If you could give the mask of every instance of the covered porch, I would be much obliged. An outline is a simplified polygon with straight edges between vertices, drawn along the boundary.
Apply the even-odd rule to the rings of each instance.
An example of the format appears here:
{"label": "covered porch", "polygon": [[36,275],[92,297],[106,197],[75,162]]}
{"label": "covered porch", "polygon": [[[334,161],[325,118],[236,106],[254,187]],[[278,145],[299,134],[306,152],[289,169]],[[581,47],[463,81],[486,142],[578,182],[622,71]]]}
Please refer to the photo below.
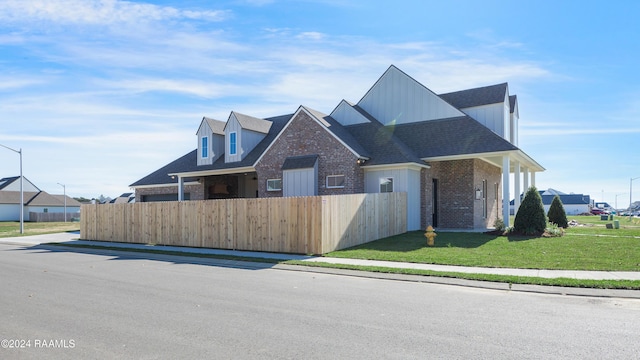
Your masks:
{"label": "covered porch", "polygon": [[258,198],[258,177],[256,171],[252,168],[239,169],[207,171],[169,174],[178,178],[178,201],[185,201],[185,183],[186,179],[197,178],[201,187],[202,199],[197,199],[191,196],[190,200],[224,199],[245,198]]}

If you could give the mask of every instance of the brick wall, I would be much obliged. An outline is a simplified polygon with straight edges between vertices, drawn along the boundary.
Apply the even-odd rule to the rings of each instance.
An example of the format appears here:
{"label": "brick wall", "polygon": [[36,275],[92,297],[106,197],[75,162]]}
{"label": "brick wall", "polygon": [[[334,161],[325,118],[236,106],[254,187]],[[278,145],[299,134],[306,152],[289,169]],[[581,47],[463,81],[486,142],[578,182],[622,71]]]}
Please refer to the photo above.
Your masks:
{"label": "brick wall", "polygon": [[474,200],[474,228],[482,228],[493,227],[495,220],[499,216],[501,207],[500,199],[501,189],[501,182],[502,170],[498,167],[477,159],[474,162],[474,189],[482,189],[483,181],[486,180],[487,186],[486,192],[484,195],[486,199],[487,209],[487,214],[485,218],[483,208],[483,200]]}
{"label": "brick wall", "polygon": [[[357,164],[357,157],[330,134],[326,128],[315,121],[304,112],[300,112],[291,122],[255,167],[258,175],[258,185],[259,197],[282,197],[282,191],[272,192],[266,192],[266,179],[282,179],[283,175],[281,168],[286,158],[292,156],[319,155],[318,164],[318,195],[330,195],[364,193],[364,172]],[[327,175],[345,175],[345,187],[336,189],[326,189],[326,179]]]}
{"label": "brick wall", "polygon": [[[424,227],[432,224],[433,202],[432,179],[438,179],[438,227],[454,229],[479,229],[493,226],[494,221],[500,213],[499,195],[501,190],[501,169],[497,167],[478,159],[468,159],[466,160],[446,161],[430,163],[431,168],[424,171],[421,180],[424,191],[422,200],[423,222]],[[475,189],[482,189],[482,180],[487,180],[487,218],[484,217],[482,200],[475,200]],[[498,194],[496,194],[496,183],[498,187]]]}
{"label": "brick wall", "polygon": [[[142,197],[145,195],[174,194],[177,196],[178,190],[178,186],[166,186],[162,187],[137,188],[135,191],[135,202],[142,202]],[[198,184],[194,185],[184,185],[184,193],[189,195],[189,200],[204,200],[205,193],[204,184]]]}

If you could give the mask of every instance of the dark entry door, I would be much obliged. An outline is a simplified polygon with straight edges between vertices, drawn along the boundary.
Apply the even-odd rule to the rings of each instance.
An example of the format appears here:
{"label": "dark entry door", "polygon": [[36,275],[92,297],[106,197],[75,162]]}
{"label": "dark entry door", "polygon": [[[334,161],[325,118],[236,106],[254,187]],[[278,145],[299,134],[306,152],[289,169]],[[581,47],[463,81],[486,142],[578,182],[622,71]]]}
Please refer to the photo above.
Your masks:
{"label": "dark entry door", "polygon": [[432,205],[433,203],[432,210],[432,225],[434,228],[438,226],[438,210],[439,206],[438,195],[438,179],[433,178],[435,179],[432,179],[432,188],[433,200]]}

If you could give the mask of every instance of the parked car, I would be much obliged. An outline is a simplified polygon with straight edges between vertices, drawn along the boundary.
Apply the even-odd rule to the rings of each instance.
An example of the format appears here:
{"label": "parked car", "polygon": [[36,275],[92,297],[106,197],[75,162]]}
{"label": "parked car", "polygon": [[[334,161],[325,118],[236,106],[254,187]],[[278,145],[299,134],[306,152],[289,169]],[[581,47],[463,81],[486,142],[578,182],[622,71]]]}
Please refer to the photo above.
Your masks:
{"label": "parked car", "polygon": [[598,208],[594,208],[592,209],[591,210],[591,214],[596,215],[607,215],[610,214],[606,211],[602,209]]}

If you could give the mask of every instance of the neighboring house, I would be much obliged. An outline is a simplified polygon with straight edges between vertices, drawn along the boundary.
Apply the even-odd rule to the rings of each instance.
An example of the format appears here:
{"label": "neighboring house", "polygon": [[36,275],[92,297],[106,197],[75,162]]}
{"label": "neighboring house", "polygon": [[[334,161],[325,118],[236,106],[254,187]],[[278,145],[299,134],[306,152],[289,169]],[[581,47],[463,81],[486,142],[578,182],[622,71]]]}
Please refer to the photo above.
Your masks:
{"label": "neighboring house", "polygon": [[[589,195],[579,194],[567,194],[554,189],[548,189],[546,190],[540,190],[539,192],[541,196],[544,207],[545,213],[548,213],[549,209],[554,198],[557,195],[562,203],[567,215],[589,214],[592,206],[592,202]],[[514,200],[511,200],[511,205],[514,206]],[[513,208],[510,215],[514,215]],[[523,198],[525,194],[521,194],[521,198]]]}
{"label": "neighboring house", "polygon": [[135,197],[134,193],[123,193],[118,197],[108,202],[114,204],[129,203],[134,203],[135,201]]}
{"label": "neighboring house", "polygon": [[534,184],[536,172],[544,171],[543,167],[517,147],[519,113],[516,96],[510,95],[507,83],[438,95],[392,65],[356,104],[343,100],[327,115],[302,105],[292,114],[261,119],[232,111],[225,122],[203,117],[197,132],[197,148],[130,185],[135,191],[137,202],[155,201],[298,196],[388,192],[408,192],[408,230],[418,230],[430,225],[440,228],[463,229],[484,229],[492,227],[496,217],[505,218],[508,225],[510,174],[515,173],[514,180],[515,193],[521,193],[521,178],[523,189]]}
{"label": "neighboring house", "polygon": [[[64,213],[65,209],[65,199],[64,195],[52,195],[39,189],[31,182],[27,179],[23,177],[23,200],[24,208],[23,212],[25,221],[29,221],[29,212],[44,213]],[[20,217],[20,176],[10,177],[0,179],[0,221],[19,221]],[[74,199],[66,196],[67,204],[66,208],[67,214],[79,213],[81,204]]]}

